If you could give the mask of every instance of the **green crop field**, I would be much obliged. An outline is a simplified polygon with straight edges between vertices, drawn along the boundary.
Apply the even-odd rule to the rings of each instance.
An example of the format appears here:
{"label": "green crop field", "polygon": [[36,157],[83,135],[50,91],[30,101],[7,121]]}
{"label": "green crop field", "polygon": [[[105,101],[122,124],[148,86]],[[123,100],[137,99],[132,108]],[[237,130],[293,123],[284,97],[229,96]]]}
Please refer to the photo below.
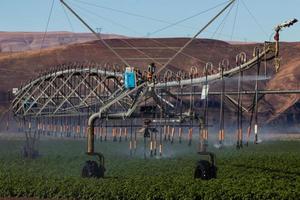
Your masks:
{"label": "green crop field", "polygon": [[152,158],[144,159],[142,145],[135,156],[129,156],[128,143],[108,142],[104,143],[96,142],[97,150],[102,152],[105,156],[107,170],[104,179],[86,179],[80,177],[81,169],[85,161],[90,158],[84,154],[86,141],[60,140],[42,140],[39,145],[41,156],[33,161],[20,158],[20,150],[23,144],[23,140],[7,139],[1,138],[0,143],[0,197],[27,197],[63,199],[299,199],[300,195],[300,141],[288,141],[268,142],[250,146],[241,150],[236,150],[233,146],[221,150],[213,149],[217,157],[218,177],[209,181],[201,180],[195,180],[193,176],[195,165],[200,156],[196,154],[196,143],[189,147],[185,144],[166,145],[168,156],[161,158]]}

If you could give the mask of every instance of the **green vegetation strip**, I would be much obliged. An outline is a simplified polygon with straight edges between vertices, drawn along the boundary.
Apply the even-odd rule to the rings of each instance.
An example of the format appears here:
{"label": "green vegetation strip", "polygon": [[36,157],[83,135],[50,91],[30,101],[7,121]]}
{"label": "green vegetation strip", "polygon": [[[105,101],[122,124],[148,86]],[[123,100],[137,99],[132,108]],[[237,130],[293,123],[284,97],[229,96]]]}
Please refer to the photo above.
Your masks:
{"label": "green vegetation strip", "polygon": [[196,144],[189,148],[186,144],[166,145],[168,156],[161,159],[153,158],[144,159],[142,145],[135,156],[129,156],[128,143],[109,142],[105,143],[96,142],[97,150],[104,153],[106,160],[106,179],[86,179],[80,178],[81,169],[85,161],[92,158],[85,155],[83,151],[86,145],[84,141],[60,141],[56,140],[46,141],[41,141],[40,146],[41,156],[34,160],[21,159],[20,151],[23,141],[17,140],[6,140],[2,138],[0,142],[0,197],[26,197],[62,199],[252,199],[299,199],[300,195],[300,141],[291,141],[269,142],[251,146],[238,151],[231,147],[227,147],[222,150],[212,150],[217,154],[218,179],[206,181],[193,179],[193,174],[196,161],[201,158],[196,153]]}

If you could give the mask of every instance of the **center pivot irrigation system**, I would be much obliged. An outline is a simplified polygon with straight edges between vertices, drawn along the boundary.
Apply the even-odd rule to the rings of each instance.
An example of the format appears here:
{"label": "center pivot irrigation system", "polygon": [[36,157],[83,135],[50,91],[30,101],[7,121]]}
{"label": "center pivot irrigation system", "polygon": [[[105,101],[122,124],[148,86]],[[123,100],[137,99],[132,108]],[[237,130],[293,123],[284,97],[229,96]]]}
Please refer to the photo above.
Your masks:
{"label": "center pivot irrigation system", "polygon": [[[227,97],[224,79],[235,75],[239,76],[236,106],[238,110],[237,148],[243,148],[242,118],[243,114],[242,98],[241,79],[243,72],[253,68],[257,70],[255,90],[249,93],[253,96],[252,112],[247,135],[247,145],[254,123],[255,143],[257,143],[258,128],[257,116],[259,95],[267,92],[258,89],[258,78],[261,63],[273,61],[277,72],[279,68],[279,33],[284,27],[288,27],[296,23],[296,18],[276,26],[275,42],[265,42],[263,48],[255,48],[252,57],[248,59],[244,52],[237,55],[235,65],[230,65],[229,60],[223,60],[216,69],[212,63],[207,63],[203,68],[191,67],[190,72],[178,71],[174,72],[167,68],[174,58],[179,54],[218,17],[236,1],[229,1],[227,5],[200,30],[166,62],[158,68],[155,63],[150,64],[147,71],[142,72],[134,68],[122,57],[85,22],[65,1],[61,0],[62,4],[72,13],[110,50],[124,63],[124,67],[109,64],[81,63],[64,64],[42,75],[19,88],[12,103],[12,108],[17,120],[32,131],[33,129],[39,133],[71,136],[78,137],[87,137],[87,154],[99,157],[99,163],[91,160],[86,162],[82,171],[82,177],[105,177],[104,156],[94,150],[95,139],[105,142],[111,137],[115,142],[124,140],[129,143],[130,155],[136,151],[139,138],[144,139],[144,155],[157,156],[163,156],[163,145],[167,142],[173,143],[177,135],[180,144],[186,136],[189,145],[191,145],[194,132],[199,130],[198,153],[202,156],[208,156],[208,160],[204,159],[198,160],[195,172],[195,178],[210,179],[216,177],[215,157],[213,153],[207,152],[209,123],[208,118],[209,111],[208,98],[210,94],[209,85],[217,81],[221,83],[220,91],[214,93],[220,96],[220,112],[218,141],[221,147],[225,139],[224,120],[224,102]],[[202,109],[195,108],[195,101],[201,101]],[[196,93],[195,88],[202,87],[202,92]]]}

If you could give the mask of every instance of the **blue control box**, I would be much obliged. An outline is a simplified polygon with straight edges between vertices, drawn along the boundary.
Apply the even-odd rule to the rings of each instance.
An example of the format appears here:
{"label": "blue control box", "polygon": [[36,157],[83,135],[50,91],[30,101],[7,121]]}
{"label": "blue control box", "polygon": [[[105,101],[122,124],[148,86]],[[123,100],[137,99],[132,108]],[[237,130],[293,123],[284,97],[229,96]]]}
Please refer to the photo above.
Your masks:
{"label": "blue control box", "polygon": [[134,70],[130,68],[126,68],[126,70],[124,74],[124,84],[126,89],[131,89],[135,88],[136,84],[136,79]]}

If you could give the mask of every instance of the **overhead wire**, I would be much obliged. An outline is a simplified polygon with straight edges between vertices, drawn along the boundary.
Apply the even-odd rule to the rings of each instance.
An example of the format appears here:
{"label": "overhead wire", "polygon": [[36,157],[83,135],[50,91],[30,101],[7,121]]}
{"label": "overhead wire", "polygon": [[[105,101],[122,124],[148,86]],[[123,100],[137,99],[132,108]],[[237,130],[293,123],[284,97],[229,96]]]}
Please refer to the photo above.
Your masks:
{"label": "overhead wire", "polygon": [[[54,6],[54,0],[53,0],[51,5],[50,12],[48,18],[47,23],[44,34],[43,38],[43,42],[42,43],[44,43],[44,42],[47,32],[50,21],[51,15],[52,15],[52,11]],[[193,56],[191,56],[183,52],[182,53],[182,54],[192,58],[194,58],[204,63],[204,61],[200,60],[200,59]],[[67,13],[65,13],[67,18],[70,26],[73,32],[74,29],[68,16]],[[159,44],[163,44],[162,43],[156,40],[152,40],[154,39],[151,40]],[[176,51],[175,49],[171,48],[169,49],[172,50]],[[63,6],[64,12],[66,11],[65,10]],[[124,12],[125,13],[129,14],[130,13]],[[248,8],[249,14],[250,12]],[[43,44],[41,46],[42,49]],[[219,5],[215,6],[216,7]],[[117,10],[120,11],[122,10]],[[138,16],[137,14],[136,16]],[[232,36],[231,37],[232,39]]]}
{"label": "overhead wire", "polygon": [[42,42],[40,48],[40,52],[42,48],[43,47],[46,36],[50,22],[50,21],[52,14],[55,0],[52,0],[52,2],[49,13],[47,21],[45,30],[43,35]]}
{"label": "overhead wire", "polygon": [[75,35],[75,39],[77,42],[77,37],[75,31],[75,30],[72,24],[69,16],[65,9],[65,7],[61,4],[60,4],[63,11],[67,19],[67,20],[72,32],[72,39]]}
{"label": "overhead wire", "polygon": [[225,4],[229,2],[227,1],[224,2],[210,8],[195,14],[185,18],[177,21],[171,24],[169,24],[169,25],[156,30],[150,33],[149,34],[149,35],[153,35],[157,33],[167,29],[171,27],[179,24],[195,17],[203,14],[208,12]]}
{"label": "overhead wire", "polygon": [[[214,31],[212,35],[211,34],[210,39],[213,39],[217,33],[222,31],[225,25],[226,21],[229,16],[231,12],[233,7],[234,7],[234,4],[233,4],[228,11],[221,21],[220,23]],[[217,43],[213,43],[213,45],[209,48],[214,49],[216,47]],[[211,60],[211,59],[214,55],[215,54],[210,54],[209,58],[207,59],[210,60]]]}
{"label": "overhead wire", "polygon": [[[54,5],[54,0],[52,2],[52,4],[50,10],[50,12],[48,18],[46,27],[44,35],[44,39],[47,32],[50,21],[50,20],[52,13]],[[62,7],[65,13],[72,31],[74,30],[70,20],[66,12],[65,11],[64,7]],[[136,50],[137,50],[145,55],[150,58],[152,58],[146,54],[142,51],[133,46],[126,41],[125,42],[126,43],[132,47]],[[201,60],[200,59],[195,57],[182,52],[180,52],[184,54],[183,55],[196,59],[203,63],[205,62]],[[156,40],[152,39],[151,40],[157,43],[162,44],[162,43]],[[166,46],[168,48],[171,50],[177,51],[174,48]],[[111,21],[110,19],[111,23],[113,23],[112,19]],[[162,65],[161,63],[158,64]],[[126,27],[122,26],[124,27],[129,28],[125,26]],[[154,61],[158,62],[155,60],[154,60]],[[214,7],[216,7],[215,5]],[[117,24],[119,24],[118,22]],[[132,31],[134,31],[133,29]],[[124,42],[124,40],[122,41]],[[29,76],[29,73],[28,74]]]}
{"label": "overhead wire", "polygon": [[[146,56],[148,58],[162,66],[163,64],[159,62],[144,52],[140,50],[132,45],[127,41],[123,39],[120,38],[118,39],[125,43],[132,48]],[[77,6],[80,10],[81,7],[81,10],[85,10],[86,12],[90,12],[89,13],[94,15],[100,18],[105,19],[111,23],[116,24],[126,29],[130,29],[129,28],[112,20],[108,19],[97,14],[88,10],[77,5]],[[132,31],[134,31],[133,29]]]}
{"label": "overhead wire", "polygon": [[222,10],[218,12],[218,14],[211,19],[208,23],[195,34],[183,47],[182,45],[182,48],[175,53],[164,65],[164,66],[157,71],[157,74],[165,68],[175,59],[177,55],[185,49],[193,40],[197,37],[212,23],[229,7],[233,5],[232,4],[236,1],[235,0],[231,0]]}
{"label": "overhead wire", "polygon": [[75,30],[73,26],[69,16],[65,8],[62,4],[60,4],[63,11],[67,19],[69,25],[73,34],[73,36],[74,34],[77,40],[77,38],[75,32]]}
{"label": "overhead wire", "polygon": [[[148,58],[152,60],[152,61],[157,63],[162,66],[163,64],[159,62],[147,54],[143,51],[142,51],[129,43],[129,42],[121,38],[119,38],[117,39],[125,43],[132,48],[146,56]],[[78,5],[76,6],[80,9],[81,8],[81,10],[85,10],[85,11],[98,17],[101,18],[105,19],[105,18],[93,12],[89,11],[86,9],[82,8],[79,6]],[[112,20],[106,18],[106,20],[114,24],[116,24],[122,27],[125,27],[126,29],[129,28]]]}
{"label": "overhead wire", "polygon": [[117,22],[101,15],[90,10],[82,7],[75,3],[72,4],[72,5],[85,12],[91,15],[96,16],[96,17],[109,22],[114,25],[122,27],[124,30],[134,32],[136,33],[136,31],[127,26],[126,26],[123,24]]}
{"label": "overhead wire", "polygon": [[237,18],[238,14],[239,5],[239,1],[237,1],[236,12],[235,11],[234,22],[232,28],[230,40],[232,41],[235,29],[236,25]]}
{"label": "overhead wire", "polygon": [[[52,2],[50,8],[50,9],[47,20],[45,30],[43,34],[43,36],[41,44],[39,51],[39,58],[41,55],[41,51],[43,47],[45,41],[49,26],[51,18],[53,11],[55,0],[52,0]],[[20,72],[25,75],[28,76],[32,76],[32,74],[37,74],[39,73],[35,71],[31,72],[26,72],[22,69],[20,69]],[[72,31],[73,33],[74,31],[72,30],[74,30],[70,20],[67,15],[67,13],[65,13],[67,18],[68,18],[68,20],[70,24]],[[4,69],[0,69],[2,71],[13,72],[11,71],[16,72],[17,70],[13,69],[15,70]]]}
{"label": "overhead wire", "polygon": [[[55,0],[52,0],[52,1],[49,13],[47,20],[46,26],[45,29],[42,40],[40,48],[39,57],[41,53],[41,50],[43,47],[46,36],[50,22],[50,21],[52,14],[54,6]],[[5,112],[9,112],[11,108],[10,108],[5,111]],[[11,71],[6,69],[4,69],[6,70],[0,69],[3,71]],[[27,75],[27,73],[23,71],[21,72],[26,75]],[[29,73],[28,71],[28,75],[29,77]],[[14,72],[16,72],[15,69]],[[2,119],[2,116],[1,117]]]}
{"label": "overhead wire", "polygon": [[[170,25],[174,23],[168,21],[156,18],[143,15],[126,11],[120,9],[116,9],[111,7],[104,6],[97,4],[89,2],[87,2],[80,0],[72,0],[82,4],[83,4],[100,8],[107,10],[108,10],[124,14],[129,16],[142,18],[145,19],[154,21],[167,24]],[[187,28],[193,30],[195,30],[195,27],[190,26],[183,24],[179,24],[181,23],[174,25],[175,26],[179,26],[183,28]],[[224,34],[222,35],[230,39],[230,35]],[[245,38],[236,37],[235,39],[240,40]],[[211,32],[209,31],[203,31],[209,33]],[[224,4],[227,2],[229,1],[225,1]],[[148,37],[146,34],[145,37]],[[201,12],[203,12],[202,10]]]}
{"label": "overhead wire", "polygon": [[89,26],[75,11],[67,4],[62,0],[61,1],[69,10],[71,12],[75,15],[77,19],[81,21],[81,23],[83,23],[85,27],[89,29],[104,45],[105,46],[118,58],[126,65],[124,66],[130,66],[128,62],[121,56],[120,56],[118,52],[117,52],[113,49],[111,47],[108,43],[104,40]]}
{"label": "overhead wire", "polygon": [[73,34],[73,37],[74,35],[77,41],[77,37],[73,26],[69,16],[64,6],[61,4],[61,7],[66,17],[68,22]]}
{"label": "overhead wire", "polygon": [[130,16],[137,17],[149,20],[163,23],[168,24],[169,24],[169,22],[164,20],[159,19],[152,17],[146,16],[139,14],[126,11],[122,10],[109,7],[100,5],[99,4],[95,4],[90,2],[87,2],[79,0],[73,0],[87,5],[88,5],[112,11],[125,14]]}
{"label": "overhead wire", "polygon": [[224,17],[221,22],[217,27],[216,30],[215,30],[210,38],[211,39],[215,38],[216,34],[218,36],[221,35],[217,33],[219,32],[222,32],[225,26],[226,22],[226,21],[229,17],[234,5],[232,5]]}
{"label": "overhead wire", "polygon": [[[211,8],[196,14],[200,15],[200,13],[204,13],[209,11],[210,10],[215,8],[225,3],[227,2],[225,2],[220,4],[219,4]],[[193,56],[188,55],[181,51],[180,53],[189,57],[191,57],[198,60],[199,61],[203,63],[206,63],[200,59]],[[145,55],[145,53],[144,52],[139,50],[135,47],[134,48],[131,44],[130,46],[131,46],[136,50],[140,52]],[[119,24],[120,25],[124,28],[126,28],[128,30],[129,28],[123,25]],[[154,40],[151,41],[153,41],[157,43],[163,44],[158,41]],[[84,3],[91,5],[95,5],[96,4],[91,4],[84,2]],[[128,12],[124,11],[123,13],[129,14]],[[112,23],[116,24],[116,23],[111,21],[110,19],[109,21]],[[175,51],[176,51],[175,49],[171,48],[169,49]],[[121,12],[121,10],[117,10],[115,11]],[[190,18],[194,17],[192,16],[188,17]],[[77,1],[79,2],[83,2],[84,1]],[[229,37],[232,38],[232,35]],[[134,32],[136,33],[136,31],[133,31]],[[98,5],[97,5],[98,7],[100,6]],[[187,20],[187,18],[184,19]],[[105,19],[108,20],[107,18]],[[183,21],[185,20],[180,20]],[[102,16],[101,18],[103,18]],[[130,30],[132,31],[132,29]]]}
{"label": "overhead wire", "polygon": [[252,13],[246,4],[243,0],[241,0],[241,1],[243,5],[246,9],[248,13],[253,19],[254,21],[260,29],[262,33],[264,33],[268,39],[269,36],[268,33],[264,30],[263,26],[260,24],[256,18]]}
{"label": "overhead wire", "polygon": [[[54,0],[52,2],[52,3],[50,11],[47,22],[46,29],[44,30],[46,30],[44,34],[44,39],[47,32],[50,21],[51,15],[52,15],[52,11],[54,6]],[[193,56],[191,56],[182,52],[180,52],[184,54],[182,55],[185,55],[189,57],[194,58],[204,63],[204,61],[200,60],[200,59]],[[66,14],[66,16],[68,19],[69,24],[72,30],[74,30],[70,20],[67,14],[68,13],[64,13]],[[153,39],[151,40],[157,43],[162,44],[162,43],[156,40]],[[170,48],[170,49],[176,51],[176,50],[171,47]],[[131,45],[131,46],[137,50],[139,49],[137,49]],[[216,7],[218,6],[213,6]],[[169,48],[168,45],[167,47]],[[219,3],[218,5],[220,5]],[[65,12],[65,10],[63,11]],[[144,52],[143,53],[144,55]]]}
{"label": "overhead wire", "polygon": [[[83,8],[77,4],[76,6],[80,9],[85,11],[93,15],[102,19],[104,19],[116,25],[118,25],[122,27],[127,30],[128,30],[137,34],[141,34],[140,33],[124,25],[114,21],[115,20],[111,20],[99,15],[100,14],[98,14],[87,9]],[[150,38],[148,38],[152,41],[160,45],[160,46],[164,46],[168,48],[169,50],[176,51],[176,50],[154,39]],[[204,61],[200,59],[190,55],[183,52],[182,51],[182,55],[184,55],[190,58],[192,58],[201,62],[201,63],[205,63]],[[137,47],[130,45],[132,47],[136,50],[140,52],[142,52],[135,48]],[[129,43],[128,42],[122,39],[118,39],[121,40],[125,43]],[[162,65],[161,63],[158,64]]]}
{"label": "overhead wire", "polygon": [[[105,6],[104,6],[97,4],[92,3],[79,0],[74,0],[74,1],[91,6],[92,6],[116,12],[124,14],[135,17],[137,17],[149,20],[166,24],[170,25],[174,24],[168,21],[156,18],[143,15],[126,11],[109,7]],[[184,25],[179,25],[182,27],[193,29],[195,29],[195,28],[190,26]],[[225,1],[223,4],[226,3]],[[195,17],[198,16],[197,14]],[[203,12],[202,10],[201,12]],[[191,18],[193,18],[192,16]]]}
{"label": "overhead wire", "polygon": [[[104,19],[114,24],[122,27],[127,30],[129,30],[133,32],[138,33],[138,32],[130,28],[112,20],[106,18],[98,14],[87,9],[83,8],[77,4],[75,6],[84,11],[99,18]],[[117,38],[127,44],[131,47],[137,51],[138,51],[157,63],[162,66],[163,64],[155,60],[144,52],[138,49],[134,46],[130,44],[125,40],[121,38]],[[166,47],[171,50],[176,51],[176,50],[172,48],[167,46],[156,40],[149,38],[152,41],[156,43]],[[204,61],[200,59],[182,52],[182,54],[186,56],[197,60],[203,63],[204,63]]]}
{"label": "overhead wire", "polygon": [[69,25],[72,31],[73,32],[74,32],[74,28],[71,22],[70,17],[69,18],[67,11],[66,13],[65,7],[61,4],[60,4],[63,11],[67,19]]}
{"label": "overhead wire", "polygon": [[[168,21],[161,20],[154,18],[132,13],[118,9],[111,8],[109,7],[101,6],[97,4],[90,3],[79,0],[74,0],[83,4],[84,4],[101,8],[110,10],[121,13],[126,14],[132,16],[145,18],[150,19],[154,21],[158,21],[166,23],[168,23],[168,26],[162,28],[165,29],[166,29],[170,27],[175,26],[185,21],[200,15],[210,11],[216,8],[221,6],[230,1],[226,1],[203,11],[197,13],[184,19],[178,21],[174,23],[166,22]],[[186,56],[197,60],[201,62],[201,63],[205,63],[204,61],[200,59],[193,56],[187,54],[183,52],[181,52],[181,54]],[[128,28],[123,25],[119,25],[121,26],[127,30],[131,30],[133,32],[137,34],[139,34],[138,32]],[[163,44],[158,41],[152,39],[152,41],[158,44]],[[231,35],[227,35],[227,37],[231,39],[232,37]],[[170,50],[177,51],[175,50],[170,48]],[[103,18],[105,17],[100,17]],[[115,22],[114,24],[116,24]]]}

